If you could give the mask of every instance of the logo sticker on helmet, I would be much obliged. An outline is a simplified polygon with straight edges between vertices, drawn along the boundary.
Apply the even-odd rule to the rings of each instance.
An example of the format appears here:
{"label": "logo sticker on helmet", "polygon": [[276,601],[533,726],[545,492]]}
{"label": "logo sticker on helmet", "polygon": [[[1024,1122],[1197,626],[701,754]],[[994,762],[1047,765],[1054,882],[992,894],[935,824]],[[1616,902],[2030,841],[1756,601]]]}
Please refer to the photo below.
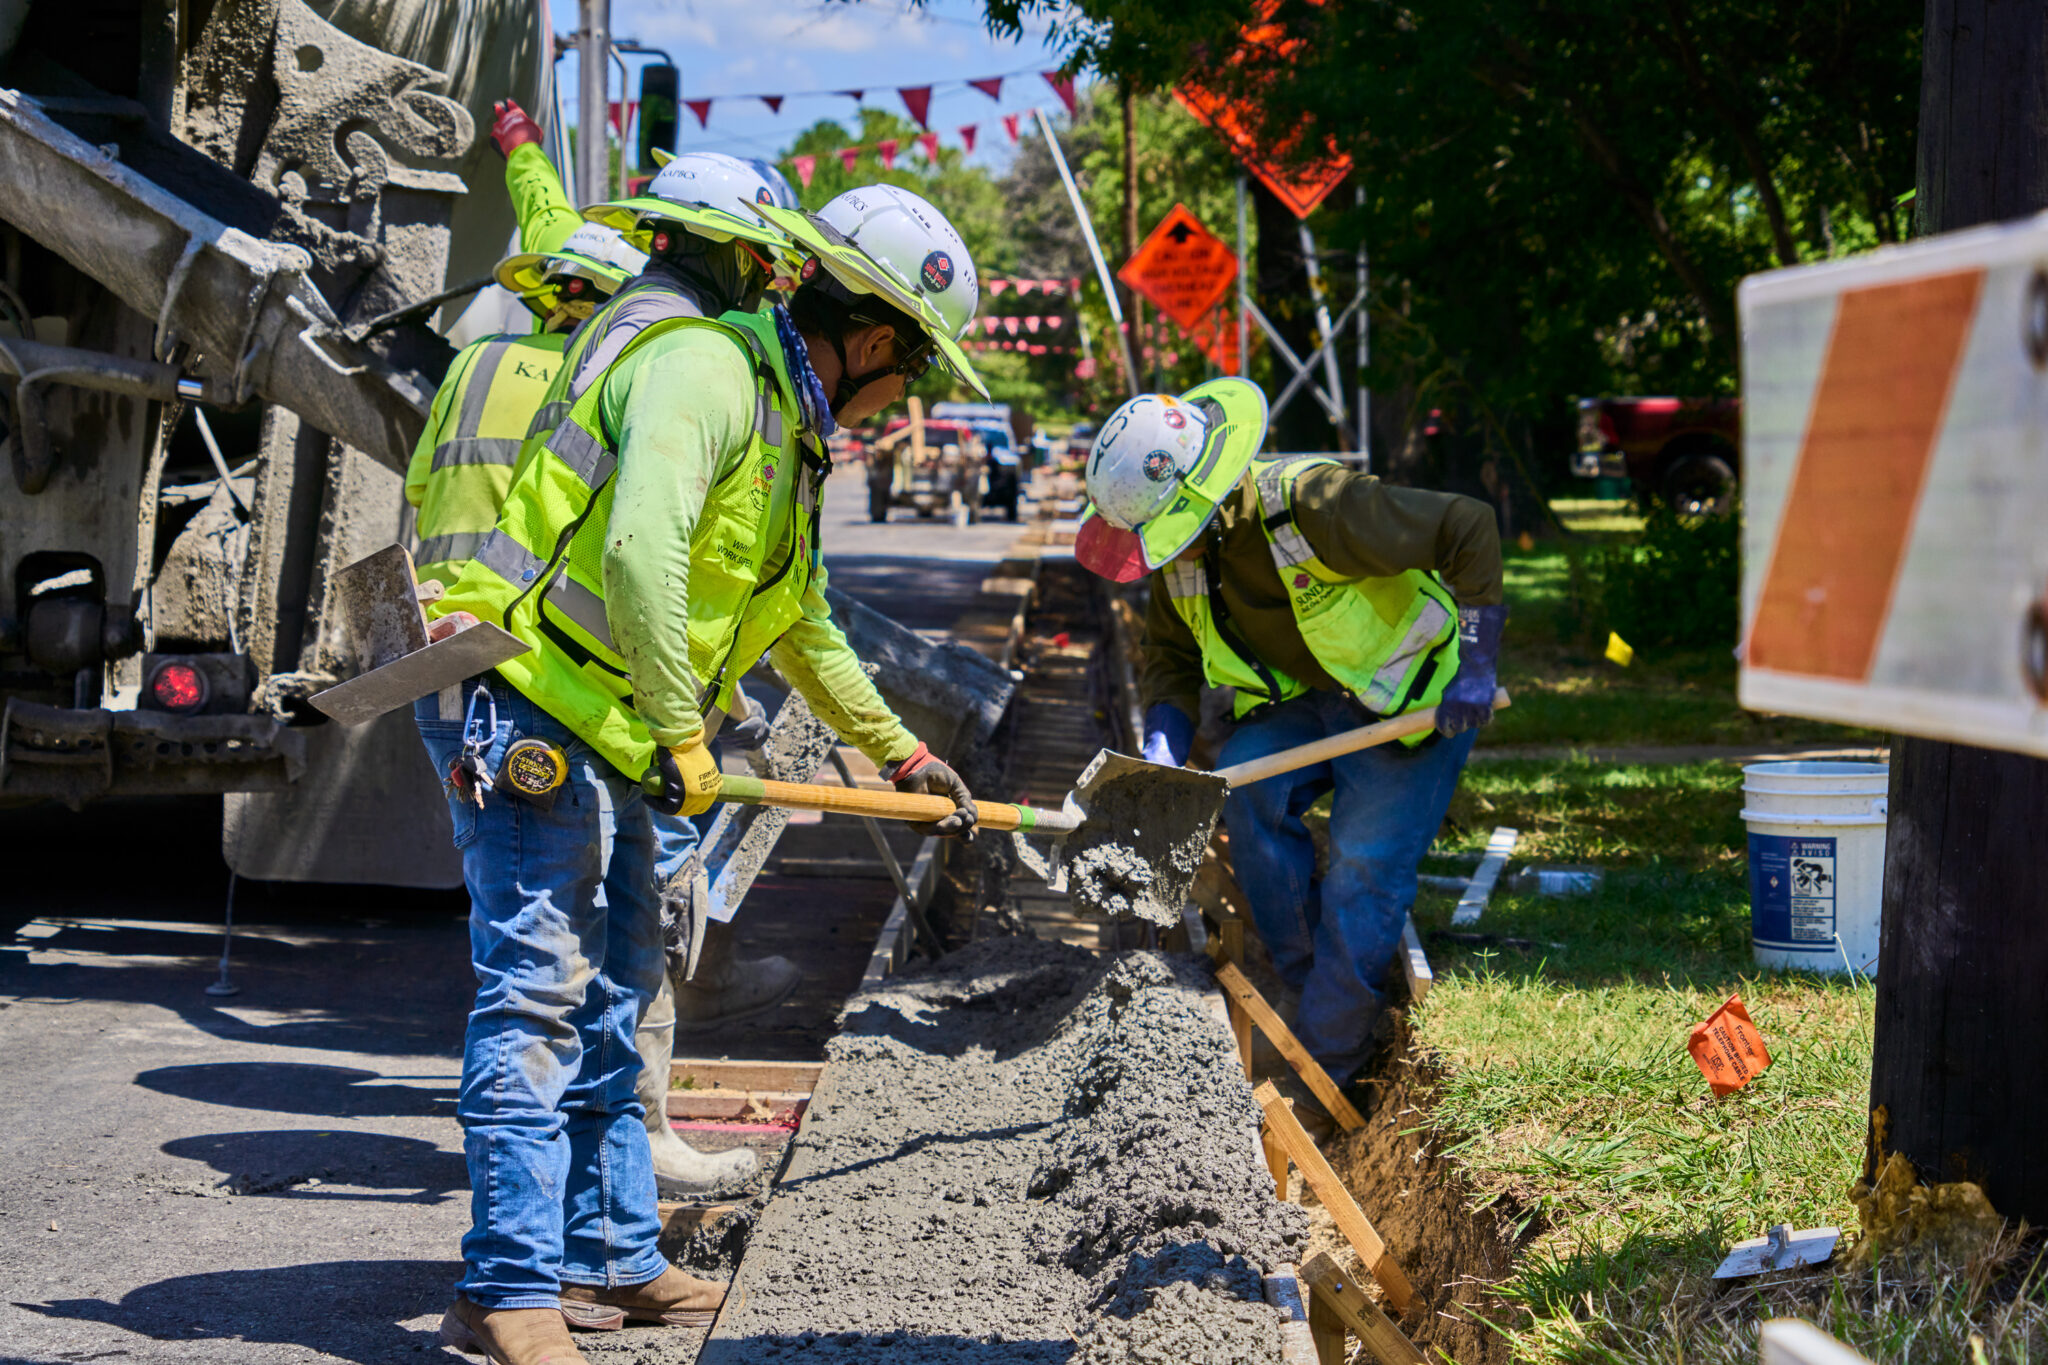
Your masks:
{"label": "logo sticker on helmet", "polygon": [[813,278],[819,269],[819,263],[817,257],[806,257],[800,271],[801,280],[807,282]]}
{"label": "logo sticker on helmet", "polygon": [[954,264],[946,252],[935,250],[927,254],[923,260],[920,270],[921,283],[927,292],[937,293],[942,292],[950,286],[954,278]]}
{"label": "logo sticker on helmet", "polygon": [[754,197],[755,202],[765,204],[774,204],[774,199],[768,187],[764,185],[757,188]]}
{"label": "logo sticker on helmet", "polygon": [[1174,462],[1170,453],[1164,450],[1156,450],[1146,455],[1142,463],[1142,469],[1147,478],[1154,482],[1164,482],[1176,473]]}
{"label": "logo sticker on helmet", "polygon": [[1161,418],[1164,424],[1176,430],[1184,429],[1186,422],[1186,418],[1174,408],[1169,406],[1161,414]]}

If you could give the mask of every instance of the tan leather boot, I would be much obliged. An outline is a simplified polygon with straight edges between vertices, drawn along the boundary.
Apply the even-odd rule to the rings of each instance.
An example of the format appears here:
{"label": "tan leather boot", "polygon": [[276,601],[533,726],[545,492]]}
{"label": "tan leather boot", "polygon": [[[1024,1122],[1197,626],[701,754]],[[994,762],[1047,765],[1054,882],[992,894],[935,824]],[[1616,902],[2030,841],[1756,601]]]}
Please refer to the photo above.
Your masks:
{"label": "tan leather boot", "polygon": [[588,1365],[568,1333],[562,1312],[545,1308],[487,1310],[459,1296],[440,1323],[439,1338],[442,1344],[465,1353],[483,1355],[495,1365]]}
{"label": "tan leather boot", "polygon": [[560,1291],[561,1317],[571,1326],[581,1330],[612,1330],[628,1321],[673,1326],[710,1326],[724,1298],[725,1286],[691,1276],[671,1265],[656,1279],[641,1285],[611,1289],[565,1284]]}

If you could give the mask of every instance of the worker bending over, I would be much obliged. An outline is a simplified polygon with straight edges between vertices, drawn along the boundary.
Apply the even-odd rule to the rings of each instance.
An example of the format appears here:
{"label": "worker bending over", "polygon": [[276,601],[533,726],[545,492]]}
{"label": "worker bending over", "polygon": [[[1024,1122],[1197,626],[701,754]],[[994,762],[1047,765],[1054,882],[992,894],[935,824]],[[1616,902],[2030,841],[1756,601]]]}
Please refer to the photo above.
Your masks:
{"label": "worker bending over", "polygon": [[[1075,552],[1089,569],[1120,582],[1154,572],[1143,646],[1144,758],[1177,766],[1187,761],[1204,684],[1234,689],[1235,730],[1222,748],[1221,765],[1240,763],[1434,704],[1435,730],[1232,789],[1224,807],[1235,873],[1282,983],[1299,997],[1296,1034],[1340,1086],[1353,1080],[1373,1055],[1387,972],[1417,888],[1418,865],[1438,830],[1479,728],[1491,721],[1497,655],[1506,614],[1497,528],[1490,507],[1464,496],[1393,487],[1327,458],[1260,459],[1268,417],[1264,393],[1244,379],[1219,379],[1179,396],[1147,394],[1125,403],[1102,426],[1083,472],[1093,508]],[[1324,793],[1333,791],[1328,872],[1320,878],[1303,812]],[[1304,1085],[1289,1090],[1305,1123],[1329,1132],[1331,1118]]]}
{"label": "worker bending over", "polygon": [[[740,677],[766,651],[821,718],[868,755],[899,790],[947,794],[956,806],[934,832],[964,833],[975,821],[971,793],[889,712],[828,615],[817,541],[827,433],[880,411],[938,354],[963,380],[976,382],[956,344],[979,299],[971,264],[952,226],[915,195],[887,189],[844,195],[824,212],[831,234],[769,203],[662,202],[647,276],[665,270],[728,289],[740,306],[717,317],[663,315],[614,346],[595,318],[583,329],[609,352],[598,367],[573,339],[494,529],[432,614],[441,633],[469,617],[502,625],[530,650],[418,708],[421,736],[446,781],[472,900],[472,960],[481,985],[468,1029],[459,1105],[474,1204],[459,1298],[442,1322],[443,1340],[507,1365],[563,1365],[582,1360],[563,1328],[709,1320],[723,1291],[668,1266],[657,1249],[656,1194],[632,1036],[664,973],[651,812],[698,813],[716,801],[719,778],[708,747]],[[752,312],[770,260],[796,254],[784,227],[796,225],[832,284],[788,314]]]}

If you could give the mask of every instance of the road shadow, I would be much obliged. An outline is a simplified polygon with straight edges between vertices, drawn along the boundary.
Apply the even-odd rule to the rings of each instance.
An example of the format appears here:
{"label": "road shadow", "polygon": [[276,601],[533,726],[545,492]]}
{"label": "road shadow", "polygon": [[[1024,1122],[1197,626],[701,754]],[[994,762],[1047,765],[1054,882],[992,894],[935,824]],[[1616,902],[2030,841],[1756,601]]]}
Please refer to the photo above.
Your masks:
{"label": "road shadow", "polygon": [[293,1063],[230,1062],[161,1067],[138,1074],[135,1084],[158,1093],[211,1104],[277,1113],[292,1113],[335,1118],[454,1117],[457,1094],[454,1087],[430,1090],[406,1083],[387,1083],[379,1073],[362,1069]]}
{"label": "road shadow", "polygon": [[159,1149],[173,1157],[204,1162],[224,1177],[221,1185],[240,1195],[258,1195],[289,1191],[293,1198],[430,1204],[444,1202],[453,1192],[467,1192],[468,1180],[463,1156],[422,1139],[350,1131],[267,1130],[197,1135],[168,1141]]}
{"label": "road shadow", "polygon": [[434,1330],[410,1331],[399,1323],[443,1310],[450,1301],[461,1266],[458,1261],[400,1260],[350,1260],[174,1277],[136,1288],[114,1302],[101,1299],[61,1299],[45,1303],[15,1302],[17,1308],[54,1319],[105,1324],[154,1340],[185,1343],[213,1340],[289,1345],[363,1365],[397,1365],[417,1361],[436,1349]]}

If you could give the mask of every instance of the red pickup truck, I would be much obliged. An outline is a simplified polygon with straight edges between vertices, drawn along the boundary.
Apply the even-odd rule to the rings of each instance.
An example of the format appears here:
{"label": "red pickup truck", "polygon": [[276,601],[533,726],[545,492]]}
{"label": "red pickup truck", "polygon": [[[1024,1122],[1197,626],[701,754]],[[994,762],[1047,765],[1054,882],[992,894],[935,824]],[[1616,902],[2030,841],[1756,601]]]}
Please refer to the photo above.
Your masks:
{"label": "red pickup truck", "polygon": [[1627,477],[1643,502],[1655,496],[1685,515],[1721,515],[1731,508],[1740,470],[1740,400],[1736,398],[1615,397],[1579,399],[1578,451],[1573,460],[1573,471],[1578,477]]}

